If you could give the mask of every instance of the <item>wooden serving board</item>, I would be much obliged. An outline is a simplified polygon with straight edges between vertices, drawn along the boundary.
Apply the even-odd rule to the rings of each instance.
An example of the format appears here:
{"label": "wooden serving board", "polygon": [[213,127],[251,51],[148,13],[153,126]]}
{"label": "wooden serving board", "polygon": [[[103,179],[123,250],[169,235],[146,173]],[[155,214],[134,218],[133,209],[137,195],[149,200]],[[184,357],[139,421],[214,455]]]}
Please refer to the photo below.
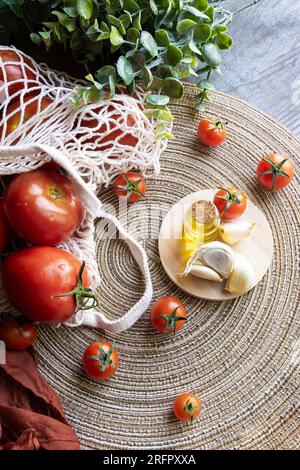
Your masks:
{"label": "wooden serving board", "polygon": [[[239,297],[235,294],[231,294],[224,290],[224,283],[215,282],[204,280],[190,274],[184,277],[179,275],[183,268],[184,264],[182,256],[182,228],[184,215],[186,210],[194,201],[201,200],[212,200],[217,190],[208,189],[195,192],[179,200],[170,210],[162,222],[159,238],[159,252],[161,261],[166,272],[172,281],[179,287],[186,292],[196,297],[208,300],[224,300]],[[237,220],[245,220],[257,223],[249,237],[242,241],[232,247],[235,251],[245,256],[253,265],[256,275],[256,280],[255,285],[263,278],[271,263],[273,252],[273,238],[270,226],[262,211],[255,206],[249,199],[245,213]]]}

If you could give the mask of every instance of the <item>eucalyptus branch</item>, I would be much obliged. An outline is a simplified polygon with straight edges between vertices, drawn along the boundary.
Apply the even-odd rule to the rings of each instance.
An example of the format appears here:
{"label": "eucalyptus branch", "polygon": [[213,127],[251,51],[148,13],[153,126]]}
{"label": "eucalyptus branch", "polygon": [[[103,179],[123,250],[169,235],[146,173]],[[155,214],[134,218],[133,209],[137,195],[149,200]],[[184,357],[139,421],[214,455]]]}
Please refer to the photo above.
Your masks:
{"label": "eucalyptus branch", "polygon": [[[191,76],[198,77],[199,94],[195,97],[197,110],[204,110],[205,102],[210,100],[210,91],[214,89],[211,81],[215,73],[222,76],[222,54],[232,47],[233,41],[228,30],[228,26],[236,15],[263,0],[254,0],[232,13],[226,7],[225,0],[212,1],[208,0],[195,1],[191,0],[174,1],[116,0],[111,1],[79,0],[43,0],[33,2],[27,1],[5,1],[5,14],[9,11],[14,20],[14,27],[20,23],[24,25],[25,17],[32,41],[49,49],[56,43],[61,44],[71,51],[74,60],[83,64],[87,72],[88,86],[75,89],[72,99],[76,104],[82,101],[86,104],[100,101],[108,94],[112,98],[120,86],[127,87],[128,93],[135,94],[136,80],[141,79],[145,90],[151,92],[147,96],[147,114],[157,120],[157,137],[171,137],[167,129],[172,117],[166,107],[171,99],[181,99],[184,89],[183,80]],[[0,2],[0,16],[4,8]]]}

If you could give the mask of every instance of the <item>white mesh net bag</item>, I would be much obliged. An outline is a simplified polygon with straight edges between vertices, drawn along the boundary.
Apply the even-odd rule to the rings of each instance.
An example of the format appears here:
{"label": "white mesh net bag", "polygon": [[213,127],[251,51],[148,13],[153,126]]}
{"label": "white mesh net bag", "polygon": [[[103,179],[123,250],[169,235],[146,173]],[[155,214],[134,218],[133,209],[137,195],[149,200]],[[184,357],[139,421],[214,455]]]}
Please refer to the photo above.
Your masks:
{"label": "white mesh net bag", "polygon": [[[126,241],[145,279],[145,290],[141,299],[130,310],[117,320],[108,320],[102,312],[97,310],[78,311],[67,323],[72,326],[87,325],[102,328],[116,332],[121,331],[131,326],[146,310],[152,298],[152,288],[146,254],[142,246],[128,234],[116,218],[102,209],[100,200],[95,196],[102,185],[107,185],[120,173],[133,169],[154,174],[159,172],[159,158],[166,145],[166,140],[155,141],[155,123],[147,118],[143,111],[144,93],[139,89],[134,97],[119,92],[113,99],[105,99],[99,103],[82,106],[74,105],[70,99],[75,87],[84,83],[58,72],[51,70],[44,64],[37,65],[31,58],[14,48],[0,47],[0,175],[11,175],[35,169],[52,159],[62,167],[76,186],[85,210],[85,215],[81,226],[74,236],[63,243],[60,246],[87,263],[92,290],[98,287],[100,279],[95,253],[94,220],[99,217],[103,217],[111,221],[118,229],[122,238]],[[0,288],[0,312],[13,311]]]}

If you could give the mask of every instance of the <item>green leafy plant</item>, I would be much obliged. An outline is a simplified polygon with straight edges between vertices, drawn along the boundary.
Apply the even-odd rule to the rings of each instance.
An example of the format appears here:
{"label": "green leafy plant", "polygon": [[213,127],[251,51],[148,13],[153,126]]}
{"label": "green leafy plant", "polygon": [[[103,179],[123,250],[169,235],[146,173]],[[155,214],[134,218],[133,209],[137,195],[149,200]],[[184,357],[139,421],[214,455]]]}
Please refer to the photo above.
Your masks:
{"label": "green leafy plant", "polygon": [[[213,89],[212,74],[221,74],[222,53],[233,45],[233,41],[228,32],[228,25],[237,13],[262,0],[254,0],[233,14],[223,7],[224,1],[194,0],[105,0],[101,1],[89,0],[0,0],[0,37],[5,38],[15,34],[19,24],[22,30],[29,30],[32,41],[39,45],[43,43],[48,50],[55,43],[60,43],[71,49],[74,59],[85,64],[89,84],[88,88],[78,88],[73,98],[75,102],[82,100],[86,103],[100,101],[107,89],[113,98],[116,86],[125,85],[130,93],[134,94],[137,80],[141,80],[145,89],[151,92],[147,97],[147,114],[158,120],[157,137],[171,137],[167,129],[172,117],[167,109],[170,98],[181,98],[183,93],[183,80],[192,76],[198,79],[199,94],[195,95],[196,109],[203,111]],[[10,22],[12,15],[18,18],[17,22]]]}

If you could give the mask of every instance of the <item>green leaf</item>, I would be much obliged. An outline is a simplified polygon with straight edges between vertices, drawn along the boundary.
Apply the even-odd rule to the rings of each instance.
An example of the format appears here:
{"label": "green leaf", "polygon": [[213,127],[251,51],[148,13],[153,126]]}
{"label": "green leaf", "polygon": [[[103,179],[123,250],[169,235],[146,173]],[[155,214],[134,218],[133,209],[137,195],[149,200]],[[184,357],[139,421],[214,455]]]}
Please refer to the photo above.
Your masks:
{"label": "green leaf", "polygon": [[161,95],[158,94],[158,95],[151,94],[146,97],[147,104],[148,103],[152,105],[158,105],[162,106],[163,105],[167,105],[169,102],[169,96]]}
{"label": "green leaf", "polygon": [[218,46],[213,43],[208,43],[203,45],[202,50],[203,57],[207,64],[212,66],[214,67],[219,66],[222,60],[219,50]]}
{"label": "green leaf", "polygon": [[108,25],[103,21],[101,21],[100,28],[101,26],[101,30],[105,31],[103,32],[109,32],[110,34],[110,29]]}
{"label": "green leaf", "polygon": [[21,4],[22,3],[18,0],[3,0],[3,4],[4,3],[9,6],[12,11],[17,17],[21,18],[23,14]]}
{"label": "green leaf", "polygon": [[30,36],[31,39],[33,43],[38,45],[40,44],[42,40],[39,34],[35,33],[31,33]]}
{"label": "green leaf", "polygon": [[116,78],[116,71],[115,67],[110,65],[106,65],[99,69],[96,73],[96,77],[97,81],[101,84],[105,84],[109,83],[109,77],[112,76],[115,80]]}
{"label": "green leaf", "polygon": [[117,62],[117,71],[119,75],[122,79],[124,81],[125,85],[129,85],[133,80],[134,79],[134,75],[132,67],[130,61],[123,56],[120,56]]}
{"label": "green leaf", "polygon": [[158,111],[157,119],[168,122],[170,122],[174,121],[174,118],[170,112],[166,110],[160,109]]}
{"label": "green leaf", "polygon": [[141,39],[141,43],[150,54],[153,57],[158,55],[158,51],[157,44],[155,40],[151,34],[147,31],[142,31],[140,41]]}
{"label": "green leaf", "polygon": [[132,13],[136,12],[140,10],[140,6],[133,0],[124,0],[124,9]]}
{"label": "green leaf", "polygon": [[227,26],[219,25],[221,26],[217,26],[214,30],[215,31],[219,34],[227,32],[228,30]]}
{"label": "green leaf", "polygon": [[213,6],[209,6],[205,11],[206,15],[210,18],[210,22],[213,22],[214,20],[214,15],[215,11]]}
{"label": "green leaf", "polygon": [[109,78],[110,95],[110,98],[113,98],[115,94],[115,77],[112,75],[110,75]]}
{"label": "green leaf", "polygon": [[190,40],[189,43],[190,50],[194,52],[195,54],[202,55],[202,53],[196,45],[194,41],[192,40]]}
{"label": "green leaf", "polygon": [[156,4],[154,0],[150,0],[149,5],[150,3],[150,7],[152,11],[155,14],[153,15],[158,15],[158,9]]}
{"label": "green leaf", "polygon": [[210,81],[206,80],[203,80],[201,81],[196,85],[201,89],[208,90],[213,90],[215,89],[213,85]]}
{"label": "green leaf", "polygon": [[216,72],[220,77],[223,77],[223,74],[221,68],[218,66],[213,69],[215,73]]}
{"label": "green leaf", "polygon": [[92,17],[93,11],[93,0],[77,0],[76,5],[78,14],[83,18],[87,20],[88,20]]}
{"label": "green leaf", "polygon": [[195,21],[189,19],[185,19],[180,21],[177,23],[176,31],[180,34],[183,34],[198,25],[197,24]]}
{"label": "green leaf", "polygon": [[208,19],[209,17],[204,13],[200,11],[196,8],[188,5],[188,6],[185,7],[187,11],[188,11],[193,15],[199,18]]}
{"label": "green leaf", "polygon": [[196,110],[200,112],[204,112],[206,108],[205,104],[202,100],[202,102],[195,104],[195,106],[194,106]]}
{"label": "green leaf", "polygon": [[217,44],[220,49],[230,49],[233,43],[233,39],[229,36],[225,34],[221,34],[217,36]]}
{"label": "green leaf", "polygon": [[205,11],[208,8],[209,4],[208,6],[208,1],[206,0],[194,0],[193,2],[193,6],[199,10],[201,11]]}
{"label": "green leaf", "polygon": [[170,40],[169,35],[167,31],[163,29],[160,29],[155,31],[155,38],[158,45],[158,46],[165,47],[169,45],[170,44]]}
{"label": "green leaf", "polygon": [[129,28],[127,32],[127,34],[126,38],[129,42],[136,43],[137,41],[140,37],[140,31],[134,28]]}
{"label": "green leaf", "polygon": [[100,41],[105,40],[110,38],[110,33],[106,32],[103,32],[99,34],[95,40],[96,41]]}
{"label": "green leaf", "polygon": [[120,46],[123,42],[123,38],[119,31],[115,26],[111,26],[110,39],[111,44],[114,46]]}
{"label": "green leaf", "polygon": [[82,42],[82,35],[80,31],[78,30],[76,30],[72,35],[70,43],[71,49],[73,49],[75,51],[79,50],[81,48]]}
{"label": "green leaf", "polygon": [[123,24],[119,19],[112,15],[108,15],[108,17],[110,24],[116,26],[119,30],[121,34],[125,35],[126,33],[126,31]]}
{"label": "green leaf", "polygon": [[133,23],[133,27],[138,30],[140,31],[142,30],[141,21],[141,12],[139,9],[138,13],[134,19]]}
{"label": "green leaf", "polygon": [[194,40],[198,43],[206,42],[210,37],[212,31],[209,25],[205,24],[204,24],[197,26],[194,30]]}
{"label": "green leaf", "polygon": [[174,45],[172,44],[168,47],[167,52],[167,60],[170,65],[175,66],[180,62],[183,56],[183,54],[181,50],[177,47]]}
{"label": "green leaf", "polygon": [[63,8],[63,10],[69,17],[74,18],[78,16],[78,13],[76,7],[72,6],[67,6]]}
{"label": "green leaf", "polygon": [[143,75],[143,79],[144,83],[147,88],[150,87],[153,81],[153,76],[151,71],[146,65],[144,68]]}
{"label": "green leaf", "polygon": [[182,97],[183,93],[184,90],[183,85],[180,81],[173,77],[170,77],[163,80],[163,92],[167,94],[170,97],[174,98],[179,99]]}

